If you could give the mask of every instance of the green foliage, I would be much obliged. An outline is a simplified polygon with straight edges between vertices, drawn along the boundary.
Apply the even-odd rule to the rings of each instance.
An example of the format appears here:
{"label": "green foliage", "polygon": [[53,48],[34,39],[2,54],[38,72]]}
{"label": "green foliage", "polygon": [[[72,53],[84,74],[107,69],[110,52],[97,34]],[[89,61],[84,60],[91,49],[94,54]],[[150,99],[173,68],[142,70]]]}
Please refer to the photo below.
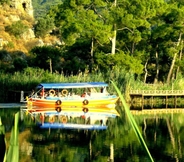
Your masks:
{"label": "green foliage", "polygon": [[2,61],[6,61],[7,62],[11,60],[9,52],[5,50],[0,50],[0,60]]}
{"label": "green foliage", "polygon": [[0,0],[0,5],[5,4],[10,4],[10,0]]}
{"label": "green foliage", "polygon": [[16,58],[15,60],[14,58],[13,64],[15,68],[16,71],[21,71],[28,66],[27,63],[27,61],[21,58]]}
{"label": "green foliage", "polygon": [[[52,48],[36,48],[31,51],[30,61],[28,62],[29,66],[42,68],[50,71],[52,63],[53,71],[62,71],[66,74],[76,74],[80,71],[84,72],[87,68],[90,72],[99,70],[104,71],[108,71],[112,69],[116,66],[122,67],[126,72],[130,72],[139,75],[140,79],[150,83],[156,80],[163,82],[166,80],[174,57],[176,53],[176,60],[172,72],[172,76],[178,76],[177,68],[181,74],[184,74],[183,59],[179,54],[183,49],[182,43],[184,27],[183,25],[184,9],[184,3],[180,1],[148,0],[138,0],[132,1],[126,0],[122,1],[112,1],[94,0],[96,1],[82,0],[78,1],[72,0],[60,0],[49,1],[33,0],[33,4],[37,21],[35,25],[35,33],[37,37],[44,37],[50,34],[55,34],[62,42],[62,46],[56,49]],[[24,25],[19,21],[5,28],[8,32],[18,37],[24,32]],[[113,40],[115,40],[115,55],[110,55],[112,49]],[[12,67],[14,61],[6,62],[1,60],[4,67],[8,64]],[[8,44],[9,48],[13,47],[13,44]],[[182,34],[181,40],[179,40],[179,34]],[[37,19],[39,14],[42,15]],[[15,63],[19,62],[16,59]]]}
{"label": "green foliage", "polygon": [[42,1],[44,0],[32,0],[32,4],[34,9],[34,17],[37,19],[44,17],[45,17],[45,16],[50,9],[52,7],[57,5],[58,4],[62,3],[63,0],[51,0],[53,1],[47,0]]}
{"label": "green foliage", "polygon": [[12,24],[5,27],[5,30],[12,35],[13,35],[17,38],[19,38],[22,34],[28,30],[28,26],[24,25],[24,23],[20,20],[21,21],[17,21],[13,23]]}
{"label": "green foliage", "polygon": [[[19,71],[12,74],[1,72],[0,73],[1,77],[0,78],[0,84],[1,90],[0,97],[0,101],[5,102],[6,100],[6,96],[8,95],[8,91],[16,90],[17,91],[22,90],[26,91],[30,91],[36,87],[40,82],[80,82],[103,81],[108,82],[110,81],[108,80],[113,78],[121,82],[124,86],[120,86],[123,88],[126,84],[126,79],[121,79],[119,78],[124,78],[126,73],[123,71],[119,71],[115,70],[106,72],[107,73],[95,72],[94,74],[90,74],[89,71],[81,72],[77,75],[71,75],[67,76],[63,74],[55,73],[51,74],[48,70],[44,71],[43,69],[33,68],[28,67],[28,68],[23,69],[23,71],[19,72]],[[113,92],[113,90],[111,86],[109,86],[109,91]]]}
{"label": "green foliage", "polygon": [[0,71],[8,71],[11,67],[11,63],[12,59],[10,53],[8,51],[4,50],[0,50]]}
{"label": "green foliage", "polygon": [[61,67],[62,65],[63,71],[63,72],[69,74],[73,73],[75,76],[79,71],[84,72],[87,68],[92,66],[90,51],[89,45],[90,47],[90,42],[85,40],[79,40],[72,46],[67,47],[65,52],[62,52],[62,58],[63,56]]}
{"label": "green foliage", "polygon": [[8,52],[7,50],[0,50],[0,70],[2,71],[11,73],[16,71],[20,71],[27,67],[28,66],[27,59],[26,55],[23,52],[19,51]]}
{"label": "green foliage", "polygon": [[8,149],[7,155],[6,156],[6,160],[4,161],[10,162],[14,161],[15,162],[19,162],[19,129],[18,125],[19,117],[19,113],[18,111],[15,115],[14,124],[13,128],[12,126],[10,141],[10,145]]}
{"label": "green foliage", "polygon": [[14,43],[12,42],[8,42],[7,46],[6,44],[5,47],[6,49],[6,47],[10,49],[14,48]]}
{"label": "green foliage", "polygon": [[42,47],[36,47],[31,50],[32,58],[31,62],[31,66],[36,67],[42,68],[46,70],[50,70],[50,63],[52,63],[52,65],[53,71],[57,70],[61,71],[60,63],[61,61],[61,53],[60,49],[49,46],[44,46]]}
{"label": "green foliage", "polygon": [[96,64],[100,67],[101,70],[107,70],[107,71],[111,69],[115,66],[122,67],[120,68],[126,69],[127,72],[130,71],[133,73],[137,74],[141,74],[143,71],[143,67],[141,63],[141,60],[139,60],[134,57],[127,54],[125,54],[122,52],[121,52],[114,55],[109,54],[107,55],[103,53],[96,53],[95,56],[95,60]]}
{"label": "green foliage", "polygon": [[46,16],[42,18],[39,18],[36,25],[35,26],[35,35],[38,37],[45,37],[54,27],[54,19],[48,16]]}

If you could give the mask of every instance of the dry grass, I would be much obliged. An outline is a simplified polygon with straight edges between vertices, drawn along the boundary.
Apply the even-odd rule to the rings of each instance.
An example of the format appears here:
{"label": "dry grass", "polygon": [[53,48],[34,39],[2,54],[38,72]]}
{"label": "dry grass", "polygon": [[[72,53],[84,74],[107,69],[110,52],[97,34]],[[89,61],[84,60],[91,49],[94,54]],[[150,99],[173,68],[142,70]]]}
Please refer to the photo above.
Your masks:
{"label": "dry grass", "polygon": [[[32,43],[33,41],[32,39],[28,40],[24,40],[21,38],[16,38],[12,35],[5,31],[5,26],[10,25],[17,19],[17,20],[20,19],[24,24],[30,28],[32,28],[34,23],[34,19],[24,13],[23,13],[19,10],[11,8],[7,5],[0,7],[0,29],[1,33],[0,38],[3,39],[4,42],[6,42],[6,44],[3,48],[9,51],[21,51],[25,53],[29,53],[27,52],[32,48],[37,45],[36,43],[34,44]],[[7,41],[8,42],[11,44],[13,44],[13,46],[8,46],[7,43],[8,45]],[[31,47],[29,41],[31,42],[32,46]]]}

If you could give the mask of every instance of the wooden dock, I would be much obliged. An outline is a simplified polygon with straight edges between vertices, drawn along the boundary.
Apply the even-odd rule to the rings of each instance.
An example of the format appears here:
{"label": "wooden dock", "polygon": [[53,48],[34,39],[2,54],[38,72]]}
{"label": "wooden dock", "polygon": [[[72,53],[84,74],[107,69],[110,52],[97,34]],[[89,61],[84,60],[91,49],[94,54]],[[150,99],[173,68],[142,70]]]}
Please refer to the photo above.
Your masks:
{"label": "wooden dock", "polygon": [[0,108],[21,108],[19,107],[26,105],[22,103],[0,103]]}
{"label": "wooden dock", "polygon": [[155,109],[154,108],[155,101],[156,103],[158,99],[161,99],[163,104],[165,105],[165,108],[168,108],[169,102],[169,100],[172,100],[174,102],[171,104],[175,106],[172,108],[177,108],[177,105],[183,100],[178,101],[178,98],[184,98],[184,90],[131,90],[130,92],[130,96],[131,100],[130,103],[132,104],[141,103],[142,107],[142,111],[144,109],[144,105],[146,104],[150,104],[151,108],[151,109]]}

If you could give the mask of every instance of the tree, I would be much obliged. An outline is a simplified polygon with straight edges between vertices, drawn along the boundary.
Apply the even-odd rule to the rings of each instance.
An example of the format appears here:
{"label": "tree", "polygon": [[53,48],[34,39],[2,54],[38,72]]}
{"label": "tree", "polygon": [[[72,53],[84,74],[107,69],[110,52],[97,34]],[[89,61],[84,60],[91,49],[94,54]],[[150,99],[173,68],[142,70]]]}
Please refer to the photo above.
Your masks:
{"label": "tree", "polygon": [[[123,67],[129,71],[133,71],[137,74],[141,74],[144,79],[144,82],[153,82],[164,81],[175,73],[176,62],[179,66],[177,54],[174,58],[172,53],[178,53],[178,49],[181,49],[180,44],[176,46],[180,33],[182,33],[183,23],[182,19],[183,15],[182,2],[171,3],[174,1],[154,0],[135,0],[131,1],[127,0],[122,1],[120,0],[114,0],[106,1],[102,0],[96,1],[83,0],[79,1],[71,0],[64,0],[63,3],[53,8],[49,12],[49,16],[53,18],[56,26],[59,30],[60,37],[64,41],[66,49],[64,52],[68,53],[67,49],[72,49],[73,44],[79,52],[80,46],[78,42],[82,43],[88,42],[85,47],[88,49],[86,55],[90,55],[90,69],[91,71],[97,67],[101,67],[103,68],[117,65]],[[82,58],[82,51],[81,56],[72,54],[76,58]],[[113,57],[107,56],[113,54],[117,55]],[[140,66],[139,70],[135,69]],[[171,62],[173,66],[169,66]],[[119,61],[121,58],[123,62]]]}
{"label": "tree", "polygon": [[14,67],[16,71],[21,71],[28,66],[27,63],[27,61],[22,59],[23,58],[16,58],[13,62]]}
{"label": "tree", "polygon": [[46,70],[50,70],[51,74],[52,72],[53,71],[60,70],[63,68],[61,67],[60,66],[61,58],[61,54],[60,49],[49,46],[44,46],[42,47],[36,47],[31,50],[32,61],[31,66],[38,67]]}
{"label": "tree", "polygon": [[44,17],[39,19],[38,20],[38,21],[36,25],[35,26],[35,35],[38,37],[45,37],[54,27],[54,21],[51,17],[47,16]]}
{"label": "tree", "polygon": [[[157,17],[157,21],[153,27],[152,32],[152,34],[150,42],[152,43],[153,49],[157,55],[157,59],[156,57],[157,63],[157,76],[155,80],[161,79],[161,75],[162,76],[162,80],[167,80],[167,83],[169,83],[171,79],[171,77],[175,78],[176,76],[175,75],[177,67],[176,67],[175,63],[178,59],[178,55],[180,47],[181,41],[181,36],[183,29],[183,22],[182,18],[184,13],[183,12],[182,6],[178,5],[178,3],[174,3],[170,4],[169,2],[165,4],[165,8],[162,12],[162,14]],[[154,49],[155,46],[155,51]]]}

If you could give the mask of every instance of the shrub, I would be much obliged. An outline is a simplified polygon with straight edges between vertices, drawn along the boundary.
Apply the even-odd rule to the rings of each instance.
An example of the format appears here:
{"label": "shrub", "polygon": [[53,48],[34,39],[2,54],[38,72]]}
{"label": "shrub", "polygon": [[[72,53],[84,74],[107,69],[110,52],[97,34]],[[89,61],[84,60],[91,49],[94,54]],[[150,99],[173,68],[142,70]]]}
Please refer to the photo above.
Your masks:
{"label": "shrub", "polygon": [[19,21],[15,22],[12,24],[5,27],[5,31],[6,31],[12,35],[13,35],[17,38],[21,36],[22,34],[28,30],[28,26],[25,25],[21,22],[23,21]]}

